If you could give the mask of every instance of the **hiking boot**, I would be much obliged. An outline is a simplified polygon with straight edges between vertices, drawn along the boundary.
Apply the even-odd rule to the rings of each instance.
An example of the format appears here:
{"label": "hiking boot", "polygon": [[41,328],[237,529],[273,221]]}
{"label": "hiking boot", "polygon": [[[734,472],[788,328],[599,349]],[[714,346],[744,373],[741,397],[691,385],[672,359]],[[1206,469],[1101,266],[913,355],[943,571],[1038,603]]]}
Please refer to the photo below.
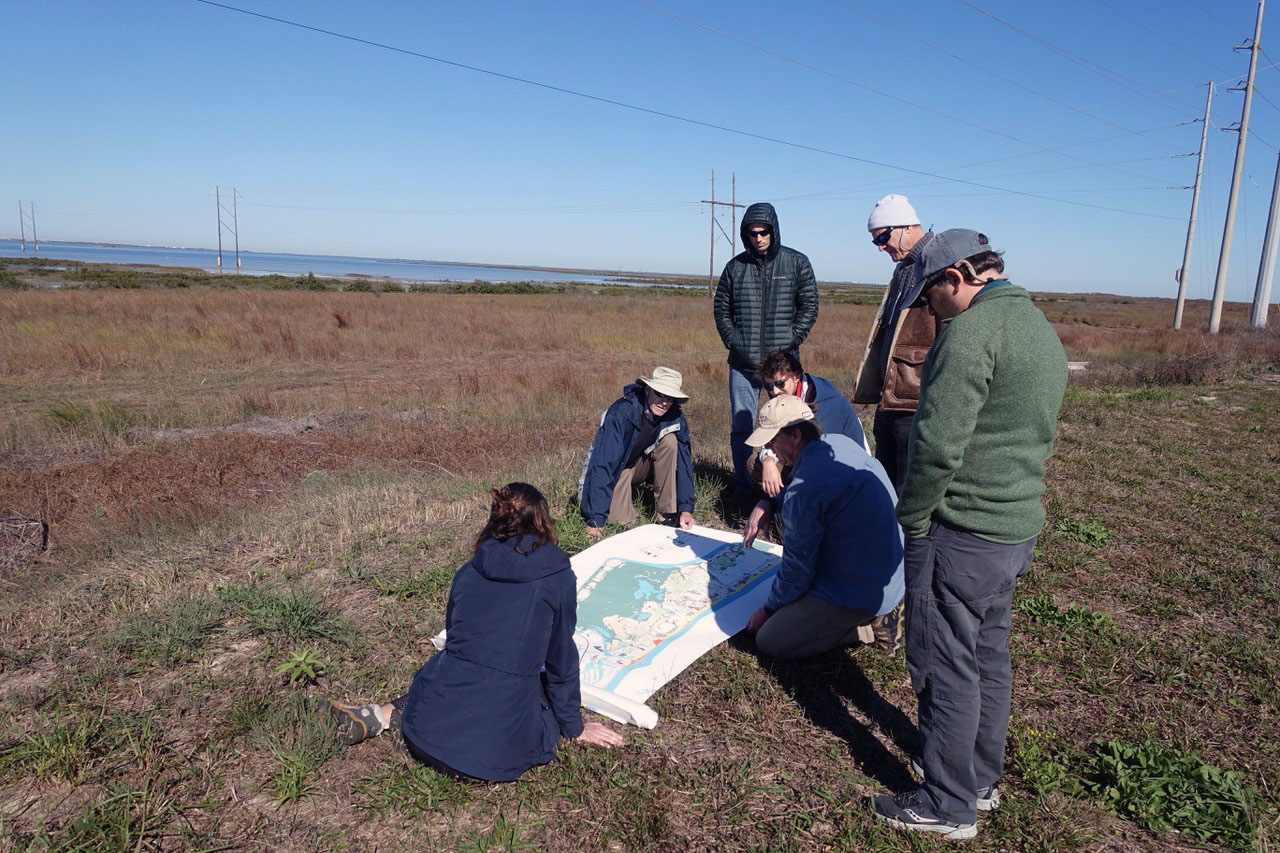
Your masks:
{"label": "hiking boot", "polygon": [[872,798],[872,808],[877,819],[901,829],[937,834],[948,840],[960,840],[974,838],[977,833],[976,823],[957,824],[949,822],[933,814],[924,802],[919,788],[896,795],[877,795]]}
{"label": "hiking boot", "polygon": [[901,645],[903,637],[903,621],[905,606],[905,601],[898,604],[891,612],[875,619],[871,624],[874,637],[874,645],[888,654],[895,654]]}
{"label": "hiking boot", "polygon": [[[976,809],[980,812],[990,812],[998,809],[1001,801],[1001,795],[997,783],[987,787],[979,788],[976,793]],[[910,763],[912,771],[921,780],[925,779],[923,768],[917,756],[911,756]]]}
{"label": "hiking boot", "polygon": [[342,742],[349,746],[360,743],[369,738],[380,734],[384,729],[375,712],[375,705],[371,704],[357,707],[345,705],[326,699],[321,705],[326,707],[337,724],[339,736]]}

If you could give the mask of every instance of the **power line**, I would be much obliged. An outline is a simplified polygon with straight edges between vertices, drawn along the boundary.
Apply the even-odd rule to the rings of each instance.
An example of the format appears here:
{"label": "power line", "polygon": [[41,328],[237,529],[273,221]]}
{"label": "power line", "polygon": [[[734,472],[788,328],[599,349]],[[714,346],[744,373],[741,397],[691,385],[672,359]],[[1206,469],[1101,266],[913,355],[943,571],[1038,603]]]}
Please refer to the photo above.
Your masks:
{"label": "power line", "polygon": [[1101,5],[1109,9],[1120,17],[1125,19],[1135,26],[1183,53],[1217,70],[1232,76],[1233,72],[1218,65],[1194,53],[1159,33],[1117,8],[1106,0],[1095,0]]}
{"label": "power line", "polygon": [[194,0],[202,4],[380,49],[427,60],[441,64],[588,100],[688,124],[735,134],[744,137],[835,157],[872,166],[935,178],[1019,196],[1088,208],[1161,219],[1180,221],[1177,217],[1140,211],[1135,211],[1037,195],[1025,192],[987,185],[959,178],[951,178],[928,171],[892,164],[735,128],[608,98],[437,57],[419,52],[345,34],[208,0]]}
{"label": "power line", "polygon": [[1187,111],[1187,106],[1179,101],[1173,101],[1178,104],[1176,108],[1140,91],[1136,86],[1165,97],[1153,88],[1076,54],[1026,30],[978,6],[969,0],[956,0],[962,4],[1067,59],[1095,73],[1113,78],[1122,85],[1144,98],[1168,109],[1174,110],[1186,116],[1197,117]]}
{"label": "power line", "polygon": [[[958,61],[1054,104],[1122,130],[1130,131],[1129,128],[1084,109],[1060,100],[1011,78],[976,63],[969,59],[942,46],[928,41],[907,30],[882,19],[844,0],[834,1],[852,11]],[[1157,140],[1152,140],[1172,148],[1179,147]]]}
{"label": "power line", "polygon": [[625,213],[647,213],[691,208],[694,202],[675,203],[671,202],[640,203],[609,205],[575,205],[536,207],[445,208],[373,208],[296,205],[268,203],[249,203],[244,206],[319,212],[342,212],[408,215],[520,214],[524,215],[541,214],[574,214],[600,212]]}
{"label": "power line", "polygon": [[[638,4],[699,28],[806,69],[849,84],[869,92],[963,125],[1024,145],[1044,151],[1050,150],[1046,146],[997,130],[992,127],[958,117],[876,88],[862,82],[796,58],[716,28],[645,0],[633,0]],[[1158,179],[1125,170],[1113,169],[1120,173],[1159,183]],[[1075,155],[1063,154],[1062,156],[1093,165],[1102,165]]]}

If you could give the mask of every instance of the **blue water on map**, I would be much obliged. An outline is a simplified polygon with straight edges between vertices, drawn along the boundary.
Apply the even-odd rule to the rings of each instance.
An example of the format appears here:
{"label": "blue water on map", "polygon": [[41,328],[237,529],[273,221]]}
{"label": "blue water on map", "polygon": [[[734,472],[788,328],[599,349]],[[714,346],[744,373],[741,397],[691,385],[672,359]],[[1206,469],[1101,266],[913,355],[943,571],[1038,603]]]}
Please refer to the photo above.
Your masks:
{"label": "blue water on map", "polygon": [[[353,275],[402,280],[470,282],[478,279],[493,282],[527,281],[638,284],[645,283],[627,279],[625,274],[592,274],[528,268],[505,268],[434,263],[409,259],[388,259],[352,256],[309,255],[241,251],[242,273],[258,275],[267,274],[301,275],[311,271],[322,278]],[[196,268],[216,272],[218,251],[211,249],[154,247],[107,244],[41,242],[37,252],[29,239],[23,251],[19,240],[0,238],[0,258],[36,257],[99,263],[134,264]],[[235,253],[223,248],[223,268],[224,272],[236,272]]]}
{"label": "blue water on map", "polygon": [[637,584],[637,588],[634,594],[634,598],[638,600],[649,600],[658,589],[654,585],[644,580],[639,580]]}

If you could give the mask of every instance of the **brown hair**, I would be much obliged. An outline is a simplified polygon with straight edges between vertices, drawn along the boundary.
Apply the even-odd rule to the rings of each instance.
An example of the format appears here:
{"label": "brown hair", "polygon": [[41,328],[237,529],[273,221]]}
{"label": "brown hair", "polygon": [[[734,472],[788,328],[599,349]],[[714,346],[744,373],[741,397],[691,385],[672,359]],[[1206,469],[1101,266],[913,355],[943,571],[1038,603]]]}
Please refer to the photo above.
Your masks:
{"label": "brown hair", "polygon": [[[492,501],[488,522],[478,536],[475,543],[476,552],[488,540],[493,539],[500,542],[526,535],[535,536],[536,540],[530,553],[548,542],[553,544],[557,541],[554,526],[545,497],[535,486],[521,482],[512,482],[502,487],[491,489]],[[525,553],[517,547],[517,553]]]}
{"label": "brown hair", "polygon": [[782,428],[779,433],[786,433],[789,435],[799,434],[808,443],[818,440],[822,436],[823,432],[816,419],[811,419],[802,421]]}
{"label": "brown hair", "polygon": [[804,372],[798,357],[794,352],[784,349],[780,349],[769,353],[763,358],[755,374],[763,383],[767,378],[779,375],[788,375],[793,374],[802,376]]}
{"label": "brown hair", "polygon": [[[1002,254],[995,251],[986,251],[969,257],[936,272],[924,280],[921,291],[922,292],[942,282],[945,278],[947,269],[958,268],[968,282],[974,282],[976,276],[991,270],[1001,273],[1005,270]],[[961,264],[965,264],[970,269],[965,269]]]}

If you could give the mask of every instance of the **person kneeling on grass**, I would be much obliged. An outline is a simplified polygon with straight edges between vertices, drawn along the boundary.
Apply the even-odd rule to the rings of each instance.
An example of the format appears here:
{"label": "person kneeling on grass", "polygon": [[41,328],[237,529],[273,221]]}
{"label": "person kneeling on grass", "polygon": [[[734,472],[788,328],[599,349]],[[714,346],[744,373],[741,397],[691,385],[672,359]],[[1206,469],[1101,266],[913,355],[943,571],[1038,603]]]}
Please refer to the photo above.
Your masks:
{"label": "person kneeling on grass", "polygon": [[[759,410],[756,429],[746,440],[751,448],[769,447],[792,473],[792,480],[782,492],[783,556],[765,604],[751,615],[746,631],[755,635],[757,649],[768,655],[787,658],[805,657],[858,641],[867,642],[869,632],[877,644],[893,652],[900,639],[899,623],[904,590],[902,533],[895,518],[895,492],[882,466],[859,444],[843,434],[824,435],[810,407],[794,395],[775,396]],[[766,529],[774,508],[771,500],[763,500],[751,511],[743,541],[749,548],[761,529]]]}
{"label": "person kneeling on grass", "polygon": [[623,395],[604,412],[586,458],[579,482],[579,505],[587,522],[588,537],[598,540],[606,522],[630,526],[638,520],[632,494],[633,485],[646,480],[652,480],[654,504],[666,524],[688,530],[694,525],[694,486],[690,432],[681,407],[689,399],[682,389],[682,375],[669,367],[656,367],[650,377],[641,377],[623,389]]}
{"label": "person kneeling on grass", "polygon": [[530,484],[515,482],[494,490],[488,522],[477,538],[474,556],[455,574],[446,610],[447,645],[418,671],[408,694],[392,702],[353,707],[329,702],[343,740],[350,745],[385,732],[413,758],[455,779],[501,782],[515,780],[531,767],[549,762],[561,737],[607,747],[623,744],[623,736],[597,721],[584,724],[580,710],[579,659],[573,637],[576,625],[576,583],[568,555],[556,544],[555,531],[544,496]]}

